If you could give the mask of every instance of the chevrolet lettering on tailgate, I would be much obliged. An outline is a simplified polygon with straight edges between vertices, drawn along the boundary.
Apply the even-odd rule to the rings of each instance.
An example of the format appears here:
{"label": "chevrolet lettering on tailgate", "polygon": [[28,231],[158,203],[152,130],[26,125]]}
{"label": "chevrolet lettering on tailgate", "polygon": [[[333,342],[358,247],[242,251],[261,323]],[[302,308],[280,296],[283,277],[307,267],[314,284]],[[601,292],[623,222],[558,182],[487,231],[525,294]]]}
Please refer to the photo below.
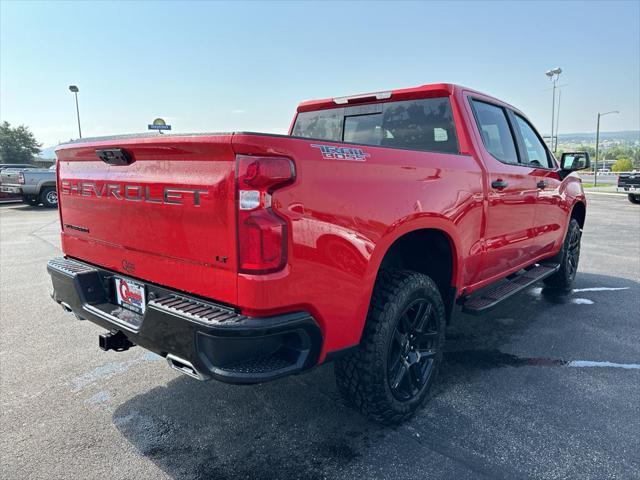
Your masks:
{"label": "chevrolet lettering on tailgate", "polygon": [[62,180],[60,184],[62,195],[79,195],[87,197],[134,201],[143,201],[162,204],[179,205],[191,203],[195,206],[199,206],[203,196],[208,195],[209,190],[200,188],[172,187],[162,187],[140,184],[130,184],[106,182],[100,182],[85,180]]}

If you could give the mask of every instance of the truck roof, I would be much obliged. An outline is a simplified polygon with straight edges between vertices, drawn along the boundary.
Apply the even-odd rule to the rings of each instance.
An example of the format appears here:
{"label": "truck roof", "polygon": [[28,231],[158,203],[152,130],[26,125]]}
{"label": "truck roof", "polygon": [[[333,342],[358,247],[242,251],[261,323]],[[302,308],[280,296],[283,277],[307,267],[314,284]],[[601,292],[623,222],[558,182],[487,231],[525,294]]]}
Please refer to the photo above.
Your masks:
{"label": "truck roof", "polygon": [[478,94],[514,108],[505,102],[488,95],[460,85],[448,83],[434,83],[414,87],[352,95],[346,96],[304,101],[299,104],[297,108],[297,112],[301,112],[334,108],[340,105],[375,102],[389,100],[408,100],[429,97],[434,97],[447,95],[451,95],[456,91],[462,90]]}

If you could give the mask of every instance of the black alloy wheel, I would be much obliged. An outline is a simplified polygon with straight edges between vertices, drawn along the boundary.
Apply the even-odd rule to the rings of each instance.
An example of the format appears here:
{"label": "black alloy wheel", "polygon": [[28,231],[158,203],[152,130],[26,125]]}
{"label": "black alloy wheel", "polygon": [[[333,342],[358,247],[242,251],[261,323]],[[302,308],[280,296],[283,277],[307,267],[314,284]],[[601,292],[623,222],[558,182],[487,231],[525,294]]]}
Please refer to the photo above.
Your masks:
{"label": "black alloy wheel", "polygon": [[568,241],[567,254],[567,270],[568,278],[572,281],[574,280],[577,272],[580,253],[580,247],[581,233],[580,229],[571,229],[570,234]]}
{"label": "black alloy wheel", "polygon": [[558,255],[551,260],[558,263],[558,271],[544,279],[544,283],[550,288],[565,292],[570,290],[577,273],[579,261],[582,231],[576,219],[571,219],[567,231],[562,248]]}
{"label": "black alloy wheel", "polygon": [[405,270],[385,269],[380,272],[375,286],[365,326],[360,343],[354,351],[336,361],[334,369],[338,388],[347,404],[356,408],[373,420],[386,424],[398,424],[411,418],[428,400],[430,388],[436,380],[439,368],[442,362],[445,337],[446,319],[445,307],[440,290],[435,282],[425,274]]}
{"label": "black alloy wheel", "polygon": [[438,339],[440,334],[432,306],[427,299],[421,298],[415,300],[405,309],[398,322],[389,348],[388,361],[388,380],[393,395],[400,401],[406,401],[416,397],[428,383],[433,372],[435,359],[438,353]]}

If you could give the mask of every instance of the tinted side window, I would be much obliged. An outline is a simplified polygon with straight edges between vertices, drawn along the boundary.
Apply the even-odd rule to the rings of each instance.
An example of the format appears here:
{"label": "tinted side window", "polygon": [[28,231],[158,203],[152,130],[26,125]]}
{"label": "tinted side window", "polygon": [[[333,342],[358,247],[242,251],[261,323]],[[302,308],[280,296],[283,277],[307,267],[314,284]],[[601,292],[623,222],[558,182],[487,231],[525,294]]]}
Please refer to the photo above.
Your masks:
{"label": "tinted side window", "polygon": [[298,113],[292,134],[295,136],[310,138],[323,139],[333,141],[341,141],[342,134],[343,108],[336,109]]}
{"label": "tinted side window", "polygon": [[[312,112],[305,112],[298,114],[292,134],[298,136],[371,145],[376,145],[445,153],[458,153],[457,137],[449,97],[436,98],[355,106]],[[342,130],[344,120],[344,132]]]}
{"label": "tinted side window", "polygon": [[526,157],[522,162],[531,166],[536,167],[551,168],[550,160],[545,147],[533,128],[527,121],[515,113],[516,122],[522,138],[524,149],[526,153]]}
{"label": "tinted side window", "polygon": [[384,129],[381,145],[428,151],[448,153],[458,153],[458,147],[454,121],[449,98],[443,97],[411,101],[395,102],[384,104],[382,129]]}
{"label": "tinted side window", "polygon": [[495,157],[502,162],[516,164],[518,163],[518,159],[514,140],[507,120],[506,113],[503,108],[480,101],[473,100],[473,104],[477,123],[486,149]]}

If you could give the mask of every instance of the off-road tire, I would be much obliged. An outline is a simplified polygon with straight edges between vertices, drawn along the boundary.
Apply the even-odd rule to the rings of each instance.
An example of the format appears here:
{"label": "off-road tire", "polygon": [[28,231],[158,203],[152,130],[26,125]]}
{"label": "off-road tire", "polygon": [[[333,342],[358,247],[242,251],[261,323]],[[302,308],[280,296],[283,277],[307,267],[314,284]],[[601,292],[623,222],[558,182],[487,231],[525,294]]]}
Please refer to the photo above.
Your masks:
{"label": "off-road tire", "polygon": [[[335,375],[338,388],[348,405],[352,406],[373,420],[386,424],[396,424],[408,420],[427,401],[430,388],[436,378],[442,359],[446,321],[444,304],[438,288],[433,280],[427,276],[416,272],[397,270],[387,270],[380,273],[375,286],[367,319],[360,344],[355,352],[335,362]],[[392,358],[392,351],[395,345],[397,329],[402,325],[400,318],[405,310],[423,299],[431,305],[430,310],[433,316],[429,321],[435,330],[430,330],[429,338],[435,353],[427,361],[432,360],[430,374],[412,399],[399,400],[392,391],[389,362]],[[407,374],[411,376],[411,370],[407,367]]]}
{"label": "off-road tire", "polygon": [[628,199],[631,203],[636,204],[640,204],[640,194],[628,194]]}
{"label": "off-road tire", "polygon": [[42,189],[40,196],[40,200],[46,208],[57,208],[58,204],[58,196],[55,187],[46,187]]}
{"label": "off-road tire", "polygon": [[560,264],[558,271],[544,280],[545,285],[550,288],[565,291],[570,290],[576,275],[578,267],[580,251],[580,244],[582,232],[576,219],[571,219],[566,234],[561,251],[555,258]]}

